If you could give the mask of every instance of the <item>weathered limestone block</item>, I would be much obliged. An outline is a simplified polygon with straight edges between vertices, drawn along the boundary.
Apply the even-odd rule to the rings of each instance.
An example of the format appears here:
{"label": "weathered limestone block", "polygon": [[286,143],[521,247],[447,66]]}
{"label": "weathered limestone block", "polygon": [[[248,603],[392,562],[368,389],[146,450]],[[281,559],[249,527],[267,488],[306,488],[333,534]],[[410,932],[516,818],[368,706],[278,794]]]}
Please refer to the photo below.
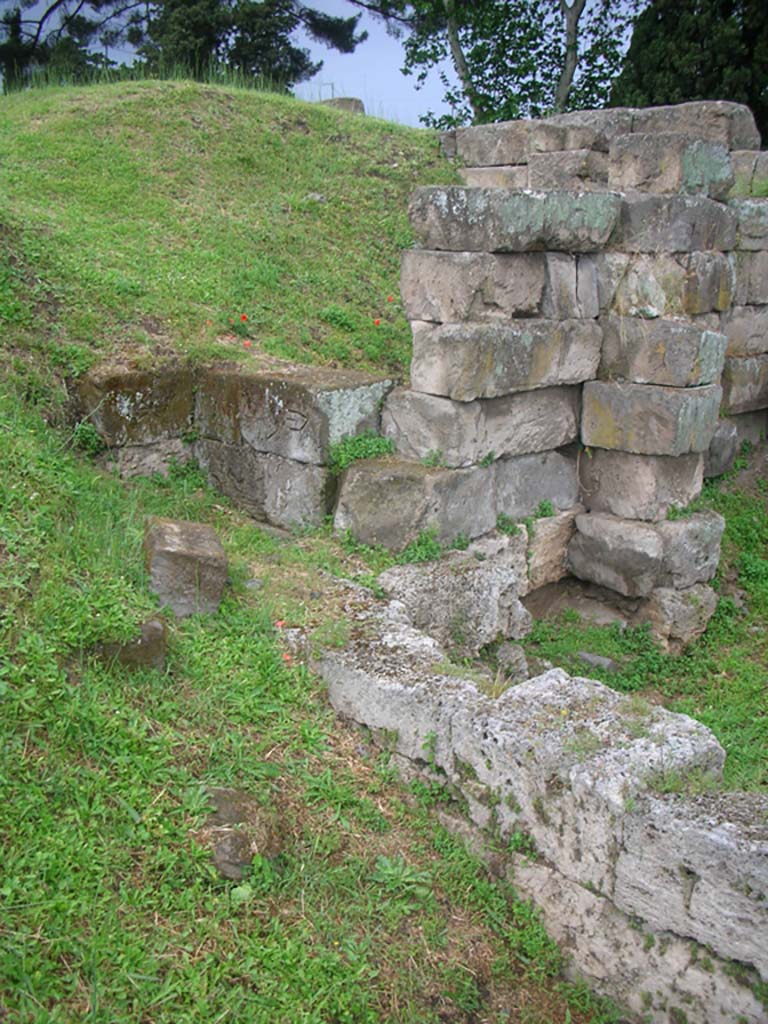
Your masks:
{"label": "weathered limestone block", "polygon": [[151,589],[159,598],[163,605],[168,605],[179,619],[197,613],[214,614],[219,608],[227,578],[228,566],[226,555],[215,531],[208,525],[193,522],[154,518],[148,521],[145,531],[144,548]]}
{"label": "weathered limestone block", "polygon": [[595,448],[581,454],[579,465],[582,502],[589,511],[609,513],[620,517],[653,521],[665,518],[669,509],[675,507],[685,507],[699,495],[703,481],[702,467],[703,459],[698,453],[674,457],[630,454],[625,452]]}
{"label": "weathered limestone block", "polygon": [[637,621],[649,623],[653,635],[666,653],[679,654],[685,647],[703,634],[717,606],[718,598],[715,591],[703,584],[696,584],[683,590],[666,587],[656,588],[638,614]]}
{"label": "weathered limestone block", "polygon": [[587,265],[579,270],[576,257],[560,254],[513,254],[459,253],[425,250],[407,250],[403,252],[401,268],[401,291],[406,315],[410,320],[452,323],[468,320],[480,323],[519,317],[547,316],[556,318],[595,317],[598,312],[596,276]]}
{"label": "weathered limestone block", "polygon": [[752,185],[758,153],[753,150],[735,150],[730,153],[734,176],[734,183],[729,194],[729,198],[749,197],[752,193]]}
{"label": "weathered limestone block", "polygon": [[[585,131],[594,135],[591,142],[586,142],[587,135],[583,144],[603,152],[608,152],[610,144],[615,137],[626,134],[633,131],[634,110],[630,108],[612,108],[606,109],[576,111],[550,117],[543,123],[550,128],[554,127],[565,128],[572,131]],[[582,147],[557,145],[558,149]]]}
{"label": "weathered limestone block", "polygon": [[695,129],[688,135],[666,132],[655,134],[646,133],[625,135],[613,140],[609,153],[608,186],[619,191],[635,190],[659,194],[705,195],[715,199],[725,199],[734,184],[734,176],[728,148],[719,142],[710,142],[694,137]]}
{"label": "weathered limestone block", "polygon": [[544,389],[460,403],[445,398],[405,389],[397,389],[389,396],[382,415],[382,432],[393,439],[398,452],[407,458],[420,459],[438,453],[446,466],[466,466],[505,455],[521,455],[553,449],[574,441],[578,434],[578,388],[561,387]]}
{"label": "weathered limestone block", "polygon": [[195,446],[201,466],[205,469],[212,484],[255,517],[281,527],[320,525],[328,513],[332,489],[328,472],[324,467],[258,452],[245,445],[235,445],[217,441],[201,440]]}
{"label": "weathered limestone block", "polygon": [[768,353],[763,355],[739,357],[727,357],[723,374],[723,394],[722,409],[724,414],[738,414],[768,408]]}
{"label": "weathered limestone block", "polygon": [[577,458],[574,451],[546,451],[542,453],[501,459],[494,464],[497,514],[503,514],[515,520],[533,515],[542,501],[550,501],[558,511],[569,510],[578,504]]}
{"label": "weathered limestone block", "polygon": [[531,122],[527,120],[518,120],[457,129],[455,133],[456,154],[466,166],[483,167],[523,164],[527,162],[529,127]]}
{"label": "weathered limestone block", "polygon": [[582,410],[582,440],[585,445],[649,455],[680,455],[707,450],[717,425],[722,389],[714,385],[683,389],[641,384],[619,384],[594,381],[584,384]]}
{"label": "weathered limestone block", "polygon": [[275,368],[253,370],[240,365],[216,364],[205,368],[201,373],[196,396],[195,423],[199,434],[203,439],[248,446],[256,452],[271,454],[299,462],[321,464],[326,461],[330,443],[377,426],[380,403],[392,386],[392,381],[352,372],[288,364]]}
{"label": "weathered limestone block", "polygon": [[467,167],[458,169],[458,173],[464,185],[469,187],[490,188],[524,189],[529,187],[528,168],[526,164],[517,165],[490,167]]}
{"label": "weathered limestone block", "polygon": [[729,101],[707,101],[688,102],[674,105],[635,109],[631,131],[638,133],[687,133],[702,139],[720,143],[728,149],[760,150],[760,137],[753,114],[747,106]]}
{"label": "weathered limestone block", "polygon": [[735,257],[736,287],[734,298],[734,306],[757,305],[768,305],[768,249],[760,251],[736,252]]}
{"label": "weathered limestone block", "polygon": [[400,550],[426,530],[436,530],[440,542],[450,542],[462,534],[471,539],[492,530],[496,520],[493,467],[477,467],[467,470],[451,470],[427,467],[410,461],[390,458],[367,460],[353,464],[343,475],[335,514],[334,527],[341,531],[349,529],[354,537],[366,545],[380,544],[389,549]]}
{"label": "weathered limestone block", "polygon": [[712,250],[727,251],[734,248],[736,241],[737,216],[732,208],[703,196],[658,196],[638,194],[624,197],[618,222],[610,240],[612,247],[629,252],[662,253],[680,253]]}
{"label": "weathered limestone block", "polygon": [[529,159],[537,154],[559,154],[563,151],[572,151],[597,150],[601,147],[597,146],[599,133],[596,128],[588,125],[566,124],[557,124],[551,119],[532,121],[530,125],[528,145]]}
{"label": "weathered limestone block", "polygon": [[185,365],[173,364],[145,370],[122,364],[105,364],[89,371],[77,381],[75,399],[80,415],[88,418],[108,446],[139,445],[180,437],[190,429],[194,407],[192,370]]}
{"label": "weathered limestone block", "polygon": [[466,552],[480,562],[489,560],[509,568],[517,580],[517,591],[519,596],[523,596],[528,592],[527,545],[528,540],[526,527],[521,523],[516,532],[509,534],[495,530],[472,541]]}
{"label": "weathered limestone block", "polygon": [[520,638],[530,632],[533,620],[518,599],[518,579],[511,567],[493,559],[480,562],[471,554],[455,552],[433,563],[397,566],[387,570],[378,577],[378,582],[389,598],[402,602],[413,625],[427,632],[441,643],[468,653],[477,653],[481,648],[499,638]]}
{"label": "weathered limestone block", "polygon": [[653,526],[633,520],[620,519],[601,513],[576,516],[576,532],[568,548],[568,566],[573,575],[609,588],[629,597],[648,597],[657,585],[662,568],[664,549],[661,537]]}
{"label": "weathered limestone block", "polygon": [[156,474],[167,477],[171,464],[182,465],[190,461],[194,454],[194,447],[180,438],[171,438],[143,444],[126,444],[114,450],[113,454],[121,478],[131,478],[137,476],[150,476]]}
{"label": "weathered limestone block", "polygon": [[458,187],[425,187],[415,190],[408,207],[411,223],[418,242],[423,248],[456,251],[520,252],[550,250],[576,253],[599,251],[613,233],[622,203],[621,197],[613,193],[515,192],[496,189],[473,189]]}
{"label": "weathered limestone block", "polygon": [[622,911],[639,916],[655,928],[661,927],[710,946],[718,955],[754,965],[763,977],[768,979],[768,902],[764,896],[768,891],[768,802],[762,794],[734,793],[710,794],[684,799],[678,796],[650,797],[643,813],[627,817],[624,827],[623,847],[616,863],[615,903]]}
{"label": "weathered limestone block", "polygon": [[737,306],[721,315],[721,329],[728,339],[726,356],[745,356],[760,355],[768,352],[768,307],[752,306]]}
{"label": "weathered limestone block", "polygon": [[595,257],[598,276],[598,296],[601,310],[612,311],[620,315],[650,319],[667,316],[685,316],[729,309],[736,285],[734,265],[728,257],[720,253],[697,252],[677,255],[643,255],[635,256],[619,253],[604,253]]}
{"label": "weathered limestone block", "polygon": [[492,398],[516,392],[558,385],[576,384],[595,377],[600,358],[602,331],[595,321],[528,319],[512,323],[435,325],[421,322],[413,323],[413,355],[411,365],[411,387],[415,390],[448,397],[463,402],[479,398]]}
{"label": "weathered limestone block", "polygon": [[756,156],[750,191],[752,196],[756,198],[768,198],[768,150],[761,150]]}
{"label": "weathered limestone block", "polygon": [[731,469],[739,449],[739,439],[736,425],[728,419],[721,419],[718,424],[709,447],[704,457],[704,478],[710,478],[720,476]]}
{"label": "weathered limestone block", "polygon": [[753,991],[728,973],[728,964],[713,961],[706,950],[668,932],[656,935],[617,909],[611,900],[568,880],[557,870],[518,854],[509,877],[520,897],[534,901],[549,934],[572,956],[572,966],[567,969],[568,976],[590,979],[590,987],[610,998],[648,1024],[666,1024],[675,1019],[693,1024],[730,1024],[740,1019],[746,1024],[762,1024],[765,1010]]}
{"label": "weathered limestone block", "polygon": [[663,563],[658,578],[659,586],[682,590],[698,583],[706,583],[715,575],[719,561],[721,540],[725,525],[723,518],[716,512],[708,511],[693,514],[680,519],[661,522],[655,526],[663,546]]}
{"label": "weathered limestone block", "polygon": [[768,198],[739,198],[728,201],[728,209],[735,215],[737,222],[737,247],[742,250],[751,250],[756,251],[768,249]]}
{"label": "weathered limestone block", "polygon": [[557,189],[578,191],[583,190],[605,190],[608,182],[608,161],[604,153],[587,149],[574,149],[559,152],[533,153],[528,156],[529,188],[542,190]]}
{"label": "weathered limestone block", "polygon": [[599,374],[599,378],[626,380],[634,382],[684,387],[718,383],[723,369],[727,339],[724,335],[710,331],[704,331],[691,322],[657,319],[649,320],[633,317],[621,317],[610,315],[602,319],[603,343]]}
{"label": "weathered limestone block", "polygon": [[567,551],[575,530],[575,516],[583,511],[578,507],[554,516],[538,518],[531,523],[528,532],[528,569],[529,589],[533,590],[550,583],[554,583],[568,575]]}

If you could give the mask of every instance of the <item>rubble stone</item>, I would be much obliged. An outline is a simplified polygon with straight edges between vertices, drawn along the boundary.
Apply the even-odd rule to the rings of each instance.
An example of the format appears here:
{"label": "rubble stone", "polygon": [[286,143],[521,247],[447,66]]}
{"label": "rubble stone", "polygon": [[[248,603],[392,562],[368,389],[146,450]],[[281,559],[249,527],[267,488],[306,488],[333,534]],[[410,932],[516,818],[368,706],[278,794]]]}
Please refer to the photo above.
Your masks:
{"label": "rubble stone", "polygon": [[466,466],[505,455],[521,455],[553,449],[574,441],[578,432],[578,392],[576,388],[561,387],[541,389],[493,398],[460,403],[441,397],[399,388],[389,396],[382,417],[382,433],[394,440],[398,452],[407,458],[422,459],[438,452],[445,466]]}
{"label": "rubble stone", "polygon": [[144,548],[151,589],[159,598],[163,605],[168,605],[179,619],[197,613],[214,614],[218,609],[227,579],[228,567],[226,555],[215,531],[209,526],[199,523],[158,518],[148,520],[145,531]]}
{"label": "rubble stone", "polygon": [[724,335],[710,331],[703,331],[692,322],[657,319],[650,320],[610,315],[602,319],[603,341],[599,378],[682,387],[719,383],[723,367],[727,340]]}
{"label": "rubble stone", "polygon": [[714,385],[686,389],[637,384],[609,384],[600,380],[584,384],[582,411],[582,440],[585,445],[649,455],[680,455],[707,450],[717,425],[722,389]]}
{"label": "rubble stone", "polygon": [[491,324],[452,324],[436,325],[419,322],[413,323],[413,354],[411,366],[411,387],[416,390],[465,402],[478,398],[492,398],[520,391],[552,386],[577,384],[596,376],[601,349],[602,331],[595,321],[527,319],[515,322]]}
{"label": "rubble stone", "polygon": [[425,187],[416,189],[409,204],[409,214],[416,238],[423,248],[455,251],[522,252],[549,250],[577,253],[598,251],[607,241],[615,227],[622,202],[618,195],[606,192],[567,193],[559,192],[506,191],[498,189],[473,189],[457,187]]}
{"label": "rubble stone", "polygon": [[665,518],[670,508],[685,507],[699,495],[703,481],[703,457],[696,453],[676,457],[632,454],[626,452],[595,448],[581,455],[579,463],[580,499],[588,511],[609,513],[619,517],[653,521]]}
{"label": "rubble stone", "polygon": [[622,191],[636,190],[658,194],[673,194],[704,195],[716,199],[725,199],[734,184],[734,174],[727,147],[719,142],[707,141],[678,133],[665,132],[655,134],[635,133],[618,137],[612,142],[609,153],[608,184],[610,188]]}
{"label": "rubble stone", "polygon": [[689,644],[703,635],[718,603],[718,596],[708,585],[696,584],[683,590],[666,587],[654,589],[644,607],[638,614],[638,621],[649,623],[653,635],[666,653],[679,654]]}
{"label": "rubble stone", "polygon": [[528,549],[528,569],[529,589],[533,590],[550,583],[556,582],[568,575],[567,553],[569,544],[575,531],[575,517],[580,508],[563,512],[558,515],[538,518],[531,523],[528,532],[529,536]]}
{"label": "rubble stone", "polygon": [[568,547],[568,564],[571,572],[579,578],[607,587],[628,597],[648,597],[657,585],[662,568],[663,542],[653,526],[633,520],[621,519],[600,513],[577,515],[575,522],[576,532]]}
{"label": "rubble stone", "polygon": [[476,653],[483,647],[499,638],[520,638],[530,632],[532,619],[517,597],[518,580],[512,568],[494,559],[481,562],[464,552],[455,552],[431,563],[397,566],[387,570],[378,577],[378,582],[389,597],[403,603],[414,626],[427,632],[442,644],[459,649],[465,653]]}
{"label": "rubble stone", "polygon": [[726,358],[723,376],[723,394],[722,409],[725,414],[739,414],[768,408],[768,354],[755,356],[731,357]]}
{"label": "rubble stone", "polygon": [[659,586],[669,586],[682,590],[699,583],[706,583],[715,575],[719,561],[721,540],[725,525],[723,518],[716,512],[709,511],[692,514],[680,519],[661,522],[655,527],[663,545],[663,565],[658,577]]}

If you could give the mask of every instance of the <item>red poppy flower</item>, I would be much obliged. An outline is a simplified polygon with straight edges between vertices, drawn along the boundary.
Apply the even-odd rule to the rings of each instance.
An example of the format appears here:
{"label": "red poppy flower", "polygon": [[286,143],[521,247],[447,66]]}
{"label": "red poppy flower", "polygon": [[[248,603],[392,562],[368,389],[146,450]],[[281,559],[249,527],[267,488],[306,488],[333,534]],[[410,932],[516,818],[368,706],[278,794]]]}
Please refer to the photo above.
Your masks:
{"label": "red poppy flower", "polygon": [[274,624],[275,628],[281,628],[285,626],[285,620],[276,620]]}
{"label": "red poppy flower", "polygon": [[205,321],[207,326],[212,326],[212,320],[209,319]]}
{"label": "red poppy flower", "polygon": [[248,320],[248,316],[245,314],[241,314],[240,318],[241,322],[247,322]]}
{"label": "red poppy flower", "polygon": [[282,654],[282,658],[285,663],[290,663],[292,660],[292,655],[286,652]]}
{"label": "red poppy flower", "polygon": [[380,325],[380,321],[381,322],[379,318],[377,318],[373,321],[376,326]]}
{"label": "red poppy flower", "polygon": [[387,301],[390,302],[390,303],[394,301],[394,297],[392,295],[388,295],[387,297]]}
{"label": "red poppy flower", "polygon": [[244,343],[243,342],[245,348],[250,348],[252,343],[250,340],[245,340]]}

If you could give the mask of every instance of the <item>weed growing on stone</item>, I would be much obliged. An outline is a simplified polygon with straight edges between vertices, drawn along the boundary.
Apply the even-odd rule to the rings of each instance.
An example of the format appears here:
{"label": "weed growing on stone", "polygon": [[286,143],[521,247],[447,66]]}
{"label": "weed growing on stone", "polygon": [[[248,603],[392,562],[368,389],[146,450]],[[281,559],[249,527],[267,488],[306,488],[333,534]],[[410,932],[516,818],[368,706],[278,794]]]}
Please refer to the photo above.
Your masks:
{"label": "weed growing on stone", "polygon": [[393,453],[395,449],[394,442],[370,431],[351,437],[345,438],[331,445],[328,456],[328,465],[331,472],[337,475],[342,472],[355,461],[374,458]]}

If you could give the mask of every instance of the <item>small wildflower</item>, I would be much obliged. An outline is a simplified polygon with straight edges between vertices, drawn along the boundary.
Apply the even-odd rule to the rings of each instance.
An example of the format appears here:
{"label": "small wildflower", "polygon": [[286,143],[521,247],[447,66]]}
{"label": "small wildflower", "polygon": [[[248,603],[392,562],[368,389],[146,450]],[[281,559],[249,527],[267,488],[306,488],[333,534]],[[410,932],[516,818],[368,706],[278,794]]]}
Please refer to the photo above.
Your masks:
{"label": "small wildflower", "polygon": [[275,628],[282,628],[286,625],[285,620],[276,620],[274,623]]}
{"label": "small wildflower", "polygon": [[212,327],[212,321],[211,319],[207,319],[206,321],[206,325],[210,327],[211,325]]}
{"label": "small wildflower", "polygon": [[381,321],[380,320],[379,318],[375,318],[373,322],[374,322],[374,325],[379,326]]}
{"label": "small wildflower", "polygon": [[251,342],[250,340],[245,340],[243,344],[246,349],[250,348],[252,343]]}
{"label": "small wildflower", "polygon": [[282,654],[282,659],[286,664],[290,664],[292,661],[292,657],[290,653],[286,652]]}
{"label": "small wildflower", "polygon": [[392,295],[388,295],[387,297],[387,301],[391,303],[392,302],[394,301],[394,296]]}
{"label": "small wildflower", "polygon": [[248,316],[245,314],[241,314],[240,318],[241,322],[245,323],[246,322],[248,321]]}

